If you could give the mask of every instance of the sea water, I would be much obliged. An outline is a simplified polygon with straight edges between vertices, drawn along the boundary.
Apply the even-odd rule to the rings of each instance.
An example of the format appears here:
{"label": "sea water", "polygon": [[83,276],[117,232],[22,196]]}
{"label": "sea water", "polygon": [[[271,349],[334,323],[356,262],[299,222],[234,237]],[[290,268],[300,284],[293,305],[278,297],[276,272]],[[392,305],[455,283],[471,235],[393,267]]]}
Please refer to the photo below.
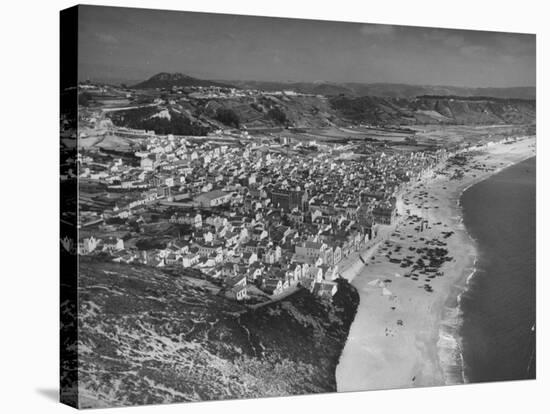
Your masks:
{"label": "sea water", "polygon": [[459,331],[463,364],[463,375],[466,382],[478,382],[535,378],[535,337],[536,229],[536,161],[534,157],[503,170],[486,180],[472,186],[462,194],[461,203],[466,228],[476,244],[478,255],[475,268],[466,291],[461,294],[459,308],[461,320]]}

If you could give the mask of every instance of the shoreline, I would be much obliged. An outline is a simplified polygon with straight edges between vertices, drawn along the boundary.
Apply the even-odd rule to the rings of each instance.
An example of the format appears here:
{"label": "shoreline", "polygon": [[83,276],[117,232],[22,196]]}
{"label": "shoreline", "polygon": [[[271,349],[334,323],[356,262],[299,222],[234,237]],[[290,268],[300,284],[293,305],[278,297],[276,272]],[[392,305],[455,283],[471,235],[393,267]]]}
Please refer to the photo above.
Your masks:
{"label": "shoreline", "polygon": [[[517,163],[534,156],[535,137],[531,137],[508,144],[499,143],[484,147],[471,156],[466,164],[460,167],[465,173],[461,179],[453,180],[436,172],[434,177],[426,178],[414,183],[402,192],[398,201],[399,223],[386,229],[389,246],[383,237],[368,249],[371,257],[366,259],[369,265],[365,265],[357,258],[340,273],[358,289],[360,302],[336,371],[337,391],[353,391],[456,384],[467,382],[464,372],[460,339],[458,333],[461,321],[460,308],[460,297],[468,288],[469,282],[476,273],[475,263],[477,258],[476,243],[463,224],[461,200],[462,195],[468,188]],[[394,256],[396,245],[408,254],[410,249],[423,246],[426,240],[443,241],[442,234],[450,231],[454,233],[443,242],[452,260],[441,267],[442,277],[426,280],[433,288],[432,293],[420,288],[425,280],[415,283],[404,275],[408,271],[379,254],[384,247]],[[431,227],[420,232],[406,222],[415,214],[427,220]],[[384,286],[392,295],[381,294],[380,280],[384,280]],[[483,171],[472,168],[484,164]],[[420,256],[413,252],[414,261]]]}
{"label": "shoreline", "polygon": [[[478,262],[477,241],[464,225],[464,231],[468,236],[472,244],[477,249],[472,264],[471,271],[465,279],[462,287],[456,298],[456,310],[458,319],[456,324],[453,328],[453,335],[459,347],[458,351],[460,352],[461,374],[462,379],[461,383],[468,383],[470,382],[466,376],[463,355],[463,350],[462,338],[459,333],[459,331],[462,326],[462,296],[468,292],[471,286],[471,283],[478,273],[477,260]],[[465,192],[472,187],[512,167],[536,156],[536,154],[532,153],[521,157],[507,163],[505,166],[499,167],[492,172],[478,179],[474,180],[466,186],[461,192],[457,201],[457,205],[460,210],[461,218],[461,223],[463,223],[463,213],[462,198]]]}

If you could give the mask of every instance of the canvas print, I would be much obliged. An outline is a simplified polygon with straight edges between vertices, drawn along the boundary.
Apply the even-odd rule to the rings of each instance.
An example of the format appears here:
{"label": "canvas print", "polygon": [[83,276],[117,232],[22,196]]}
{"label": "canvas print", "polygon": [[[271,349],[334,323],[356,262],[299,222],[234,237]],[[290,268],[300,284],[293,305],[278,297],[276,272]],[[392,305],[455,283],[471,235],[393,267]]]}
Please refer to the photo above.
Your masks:
{"label": "canvas print", "polygon": [[61,380],[61,402],[80,408],[90,408],[435,386],[536,378],[535,254],[536,112],[535,77],[535,35],[452,29],[77,5],[61,12],[61,201]]}

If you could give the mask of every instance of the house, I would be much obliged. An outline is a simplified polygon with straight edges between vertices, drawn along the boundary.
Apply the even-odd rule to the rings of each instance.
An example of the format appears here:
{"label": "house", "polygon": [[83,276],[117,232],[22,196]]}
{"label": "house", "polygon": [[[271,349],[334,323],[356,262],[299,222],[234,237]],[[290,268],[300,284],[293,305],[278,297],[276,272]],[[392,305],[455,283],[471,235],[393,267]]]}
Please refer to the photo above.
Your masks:
{"label": "house", "polygon": [[396,209],[394,204],[388,202],[388,203],[379,204],[378,206],[373,209],[372,213],[373,219],[375,223],[390,225],[395,221],[396,213]]}
{"label": "house", "polygon": [[240,263],[242,260],[243,253],[237,251],[231,250],[227,253],[226,257],[226,261],[227,263],[236,264]]}
{"label": "house", "polygon": [[252,252],[244,252],[242,255],[242,260],[245,264],[250,265],[258,260],[257,254]]}
{"label": "house", "polygon": [[225,244],[227,247],[236,245],[239,240],[240,236],[240,234],[235,232],[227,232],[222,236],[221,231],[219,235],[225,238]]}
{"label": "house", "polygon": [[322,279],[323,281],[323,271],[321,267],[314,266],[310,266],[312,267],[309,267],[309,278],[315,281],[320,282]]}
{"label": "house", "polygon": [[304,258],[315,258],[321,255],[321,253],[324,249],[325,245],[322,243],[310,241],[306,241],[301,244],[296,245],[295,250],[296,254]]}
{"label": "house", "polygon": [[289,212],[296,208],[303,211],[307,208],[308,196],[308,192],[299,188],[289,189],[275,187],[268,190],[268,195],[272,205],[276,208]]}
{"label": "house", "polygon": [[254,228],[250,233],[250,238],[255,241],[259,241],[267,237],[268,237],[268,232],[265,230],[261,228]]}
{"label": "house", "polygon": [[167,254],[164,259],[165,259],[165,264],[168,265],[173,265],[177,264],[180,257],[173,252],[171,252]]}
{"label": "house", "polygon": [[308,278],[310,273],[309,274],[310,265],[307,263],[303,263],[301,266],[301,280]]}
{"label": "house", "polygon": [[140,162],[140,167],[144,170],[149,171],[154,170],[157,166],[158,164],[155,158],[148,156],[143,158],[142,158]]}
{"label": "house", "polygon": [[222,278],[222,270],[220,266],[215,266],[217,267],[211,267],[213,268],[203,270],[207,275],[215,279],[219,279]]}
{"label": "house", "polygon": [[335,265],[339,263],[342,259],[342,251],[340,247],[341,246],[336,246],[333,251],[333,257],[332,264]]}
{"label": "house", "polygon": [[331,266],[322,266],[324,278],[326,280],[333,280],[339,277],[339,269],[338,265],[335,265]]}
{"label": "house", "polygon": [[207,218],[206,217],[205,223],[210,226],[212,226],[217,230],[226,226],[228,222],[227,218],[214,215]]}
{"label": "house", "polygon": [[184,216],[178,216],[177,214],[173,214],[169,220],[170,223],[186,224],[193,225],[193,218],[188,214]]}
{"label": "house", "polygon": [[211,268],[215,267],[216,263],[214,259],[210,257],[201,257],[199,260],[199,261],[195,267],[199,269],[202,269]]}
{"label": "house", "polygon": [[197,253],[188,253],[181,256],[182,263],[184,268],[192,267],[196,265],[199,261],[201,256]]}
{"label": "house", "polygon": [[263,261],[268,264],[273,264],[279,261],[281,257],[281,248],[278,246],[274,247],[276,248],[271,248],[266,251],[263,258]]}
{"label": "house", "polygon": [[228,277],[232,277],[236,275],[236,263],[226,262],[221,265],[221,267],[222,277],[226,278]]}
{"label": "house", "polygon": [[215,252],[217,253],[213,253],[207,257],[210,259],[214,261],[214,263],[218,264],[223,262],[223,253],[221,252]]}
{"label": "house", "polygon": [[337,293],[337,283],[332,281],[327,281],[323,280],[323,281],[313,283],[311,290],[312,293],[319,296],[323,298],[330,299]]}
{"label": "house", "polygon": [[302,276],[302,268],[300,264],[296,264],[288,269],[287,272],[287,279],[291,281],[292,282],[296,282],[300,280]]}
{"label": "house", "polygon": [[82,240],[83,241],[78,243],[78,254],[85,255],[90,253],[94,251],[97,247],[101,239],[97,239],[92,236],[89,237],[91,238],[86,238]]}
{"label": "house", "polygon": [[124,243],[122,239],[120,238],[109,237],[103,241],[103,251],[110,251],[108,252],[118,251],[124,249]]}
{"label": "house", "polygon": [[322,257],[318,256],[313,256],[307,257],[296,254],[294,254],[291,259],[292,262],[304,264],[308,264],[311,266],[319,267],[323,264],[323,260]]}
{"label": "house", "polygon": [[189,249],[188,245],[178,240],[173,241],[169,242],[168,247],[173,251],[180,254],[184,254],[188,253]]}
{"label": "house", "polygon": [[303,223],[304,221],[304,214],[298,210],[296,209],[295,209],[287,215],[289,216],[288,217],[291,222],[297,224]]}
{"label": "house", "polygon": [[322,259],[324,264],[332,265],[334,262],[334,252],[332,248],[333,247],[327,246],[321,251],[320,256]]}
{"label": "house", "polygon": [[247,285],[247,281],[246,276],[242,275],[239,275],[235,276],[231,276],[226,278],[224,282],[227,287],[230,288],[234,286],[245,286]]}
{"label": "house", "polygon": [[232,277],[227,277],[224,283],[226,287],[225,295],[230,298],[238,301],[243,300],[247,297],[247,280],[246,276],[236,276]]}
{"label": "house", "polygon": [[137,257],[136,255],[126,250],[121,250],[114,253],[113,254],[114,257],[113,260],[115,262],[128,264],[133,262]]}
{"label": "house", "polygon": [[260,262],[255,262],[250,265],[248,269],[247,276],[248,280],[253,281],[257,280],[258,279],[262,276],[263,272],[263,266]]}
{"label": "house", "polygon": [[239,301],[246,299],[247,295],[247,288],[248,287],[244,286],[237,285],[226,291],[226,296],[232,299]]}
{"label": "house", "polygon": [[239,251],[253,253],[258,253],[259,248],[259,244],[258,243],[253,241],[249,241],[239,246]]}
{"label": "house", "polygon": [[290,286],[290,282],[288,278],[286,276],[282,281],[282,289],[283,291],[289,288]]}
{"label": "house", "polygon": [[204,233],[203,234],[203,238],[206,243],[212,243],[214,239],[214,236],[212,232],[208,231]]}
{"label": "house", "polygon": [[223,245],[219,243],[195,243],[194,246],[198,248],[198,252],[201,256],[206,257],[207,257],[213,254],[217,255],[219,254],[223,254]]}
{"label": "house", "polygon": [[161,185],[157,187],[157,197],[160,198],[167,198],[171,196],[171,187],[166,185]]}
{"label": "house", "polygon": [[283,283],[281,279],[277,278],[267,278],[263,280],[262,285],[262,290],[271,295],[277,295],[283,292]]}
{"label": "house", "polygon": [[214,190],[199,195],[199,196],[195,197],[194,202],[202,207],[214,207],[226,204],[231,200],[231,193],[227,193],[221,190]]}

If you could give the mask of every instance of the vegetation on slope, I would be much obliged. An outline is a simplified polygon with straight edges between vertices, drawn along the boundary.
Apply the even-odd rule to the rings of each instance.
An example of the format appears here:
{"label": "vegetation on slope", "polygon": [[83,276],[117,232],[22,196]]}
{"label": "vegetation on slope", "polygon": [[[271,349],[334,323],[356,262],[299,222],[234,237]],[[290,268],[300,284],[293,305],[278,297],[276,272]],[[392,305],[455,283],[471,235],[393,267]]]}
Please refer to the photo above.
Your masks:
{"label": "vegetation on slope", "polygon": [[106,405],[127,405],[298,394],[336,391],[334,372],[358,303],[358,293],[345,280],[339,280],[339,291],[329,304],[304,289],[279,302],[254,310],[218,295],[216,286],[206,281],[185,276],[175,277],[150,267],[123,265],[86,258],[80,260],[79,299],[79,397],[81,407],[96,407]]}
{"label": "vegetation on slope", "polygon": [[453,96],[424,96],[413,99],[393,98],[385,98],[369,96],[354,98],[343,96],[330,98],[330,104],[341,118],[356,122],[378,125],[443,124],[523,124],[534,123],[536,116],[536,101],[515,99],[503,99],[480,97],[469,98]]}
{"label": "vegetation on slope", "polygon": [[[172,101],[158,106],[143,107],[108,113],[115,125],[139,129],[153,130],[158,134],[193,135],[204,135],[219,128],[240,128],[257,129],[277,127],[316,128],[332,126],[347,126],[351,124],[366,124],[378,126],[417,125],[437,124],[454,125],[533,124],[536,120],[536,102],[531,100],[478,97],[440,96],[420,96],[416,98],[388,98],[372,96],[352,97],[343,95],[327,98],[320,96],[266,96],[255,97],[216,98],[202,99],[183,99],[166,97],[165,101]],[[160,111],[171,116],[158,116]]]}
{"label": "vegetation on slope", "polygon": [[221,122],[225,125],[237,128],[239,128],[240,124],[240,119],[234,110],[225,108],[219,108],[216,112],[215,119]]}
{"label": "vegetation on slope", "polygon": [[158,108],[152,107],[141,107],[120,111],[112,112],[108,114],[114,125],[136,129],[154,130],[156,134],[194,135],[199,136],[206,135],[209,130],[209,128],[192,121],[187,117],[174,111],[170,111],[170,118],[158,117],[153,117],[154,114],[158,112]]}

